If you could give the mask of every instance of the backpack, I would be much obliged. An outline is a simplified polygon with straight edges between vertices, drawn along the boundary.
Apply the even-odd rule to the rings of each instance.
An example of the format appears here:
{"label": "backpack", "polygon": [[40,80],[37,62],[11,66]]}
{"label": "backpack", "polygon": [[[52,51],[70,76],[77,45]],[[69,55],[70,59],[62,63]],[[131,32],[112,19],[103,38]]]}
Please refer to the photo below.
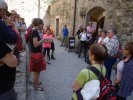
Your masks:
{"label": "backpack", "polygon": [[96,68],[92,66],[88,69],[90,70],[99,78],[100,84],[100,93],[98,98],[96,99],[99,100],[116,100],[117,98],[116,91],[114,86],[112,86],[112,84],[111,80],[108,79],[102,75],[100,71]]}

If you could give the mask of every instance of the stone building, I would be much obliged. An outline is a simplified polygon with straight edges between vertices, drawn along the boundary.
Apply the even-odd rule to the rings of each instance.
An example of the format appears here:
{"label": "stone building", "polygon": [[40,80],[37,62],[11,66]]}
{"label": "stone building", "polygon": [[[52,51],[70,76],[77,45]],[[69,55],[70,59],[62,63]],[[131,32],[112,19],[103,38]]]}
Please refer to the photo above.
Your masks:
{"label": "stone building", "polygon": [[56,2],[54,2],[50,5],[49,6],[46,13],[45,18],[49,19],[49,22],[51,25],[55,30],[56,36],[60,36],[63,25],[67,25],[70,31],[71,36],[73,36],[76,32],[78,29],[80,25],[87,26],[89,21],[95,22],[94,23],[98,29],[100,27],[105,29],[114,28],[117,30],[118,36],[120,36],[124,44],[128,39],[128,41],[133,40],[133,0],[56,0]]}

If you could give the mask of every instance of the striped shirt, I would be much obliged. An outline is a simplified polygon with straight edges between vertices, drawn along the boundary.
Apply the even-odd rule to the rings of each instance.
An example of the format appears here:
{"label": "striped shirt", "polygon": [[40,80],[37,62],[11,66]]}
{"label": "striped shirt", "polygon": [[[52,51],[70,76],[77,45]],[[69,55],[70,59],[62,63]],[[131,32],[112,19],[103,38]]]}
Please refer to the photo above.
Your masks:
{"label": "striped shirt", "polygon": [[110,56],[114,57],[117,53],[119,49],[119,41],[117,37],[115,36],[113,36],[107,43],[105,46],[107,47],[108,53]]}

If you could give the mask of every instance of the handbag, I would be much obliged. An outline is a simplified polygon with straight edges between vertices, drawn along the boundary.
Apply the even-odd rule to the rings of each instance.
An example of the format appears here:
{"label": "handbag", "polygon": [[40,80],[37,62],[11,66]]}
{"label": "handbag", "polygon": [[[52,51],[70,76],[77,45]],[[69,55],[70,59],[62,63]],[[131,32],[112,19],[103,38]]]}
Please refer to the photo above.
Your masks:
{"label": "handbag", "polygon": [[35,63],[35,65],[40,63],[43,59],[42,53],[31,53],[31,60],[34,65]]}
{"label": "handbag", "polygon": [[30,61],[30,71],[41,71],[46,69],[46,63],[43,57],[42,53],[31,53],[31,54],[30,58],[31,56]]}

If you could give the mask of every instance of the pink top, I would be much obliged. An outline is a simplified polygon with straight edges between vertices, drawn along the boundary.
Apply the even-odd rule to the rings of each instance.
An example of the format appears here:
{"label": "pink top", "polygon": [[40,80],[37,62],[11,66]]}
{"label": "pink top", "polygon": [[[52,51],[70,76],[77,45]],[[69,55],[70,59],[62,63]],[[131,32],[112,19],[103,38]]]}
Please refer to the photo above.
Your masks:
{"label": "pink top", "polygon": [[43,47],[46,48],[51,48],[51,44],[53,37],[52,35],[44,34],[43,36],[44,40]]}
{"label": "pink top", "polygon": [[87,26],[87,31],[89,34],[95,32],[95,27],[93,26]]}

